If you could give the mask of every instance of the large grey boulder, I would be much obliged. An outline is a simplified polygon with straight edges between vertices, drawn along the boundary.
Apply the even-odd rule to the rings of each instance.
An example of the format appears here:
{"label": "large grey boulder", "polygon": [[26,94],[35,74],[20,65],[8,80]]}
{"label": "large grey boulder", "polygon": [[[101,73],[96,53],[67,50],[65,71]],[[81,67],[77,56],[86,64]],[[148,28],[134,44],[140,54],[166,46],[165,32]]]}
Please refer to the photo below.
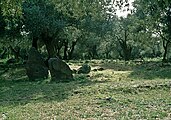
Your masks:
{"label": "large grey boulder", "polygon": [[68,65],[63,61],[57,57],[55,58],[50,58],[48,61],[49,68],[51,76],[51,79],[54,80],[60,81],[61,80],[69,80],[73,79],[72,71]]}
{"label": "large grey boulder", "polygon": [[28,59],[26,63],[26,73],[30,80],[43,79],[48,77],[48,69],[44,62],[44,60],[41,55],[36,49],[37,48],[32,47],[32,49],[31,47],[28,53]]}
{"label": "large grey boulder", "polygon": [[86,74],[90,73],[91,69],[91,67],[87,64],[85,64],[81,66],[78,70],[78,74],[82,74],[80,73],[85,74]]}

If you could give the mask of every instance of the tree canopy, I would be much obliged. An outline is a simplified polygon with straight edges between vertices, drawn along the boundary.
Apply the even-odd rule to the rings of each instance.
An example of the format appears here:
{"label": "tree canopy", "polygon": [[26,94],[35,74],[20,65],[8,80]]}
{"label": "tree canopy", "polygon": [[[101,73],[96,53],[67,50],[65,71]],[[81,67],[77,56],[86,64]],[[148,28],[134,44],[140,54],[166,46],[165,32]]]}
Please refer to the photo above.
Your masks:
{"label": "tree canopy", "polygon": [[[118,8],[120,9],[124,8],[124,10],[130,10],[130,4],[128,0],[97,0],[93,1],[89,0],[85,1],[81,0],[7,0],[9,1],[3,0],[0,3],[0,21],[1,27],[0,31],[1,42],[4,43],[7,41],[12,42],[20,42],[20,40],[24,38],[25,41],[28,46],[32,46],[38,49],[43,47],[44,45],[47,50],[48,57],[52,57],[57,56],[63,54],[63,58],[68,59],[72,58],[72,54],[78,54],[77,51],[80,51],[87,54],[92,54],[90,51],[95,51],[92,53],[98,55],[89,55],[92,56],[103,56],[98,54],[102,54],[102,51],[108,53],[112,54],[116,52],[118,53],[120,57],[126,60],[133,59],[139,56],[140,58],[140,53],[146,49],[149,48],[151,52],[147,52],[151,54],[156,54],[156,46],[161,46],[159,51],[163,53],[163,60],[167,59],[167,55],[169,51],[170,38],[171,34],[170,28],[171,26],[170,17],[171,19],[170,8],[171,6],[169,0],[160,0],[156,1],[142,0],[135,0],[133,3],[134,9],[130,11],[133,12],[126,17],[118,17],[115,13]],[[86,48],[85,50],[78,50],[84,48],[80,44],[84,44]],[[26,41],[27,38],[30,42]],[[103,47],[106,50],[102,50]],[[108,46],[110,48],[105,48]]]}

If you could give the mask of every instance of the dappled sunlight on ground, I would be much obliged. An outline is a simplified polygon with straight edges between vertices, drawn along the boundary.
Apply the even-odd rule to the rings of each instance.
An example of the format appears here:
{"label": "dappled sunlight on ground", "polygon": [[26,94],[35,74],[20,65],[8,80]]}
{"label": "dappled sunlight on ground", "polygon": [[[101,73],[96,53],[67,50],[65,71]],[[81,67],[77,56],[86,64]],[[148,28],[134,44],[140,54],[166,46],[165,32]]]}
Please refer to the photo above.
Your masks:
{"label": "dappled sunlight on ground", "polygon": [[[146,63],[135,65],[137,64],[131,63],[125,64],[124,62],[118,63],[115,61],[97,61],[89,61],[88,63],[92,68],[90,74],[74,74],[74,80],[66,82],[45,82],[40,80],[32,82],[27,80],[24,68],[11,68],[0,76],[1,80],[0,89],[0,119],[5,115],[9,120],[18,119],[16,120],[31,119],[68,119],[97,120],[101,119],[105,120],[124,119],[170,119],[171,104],[171,76],[170,78],[171,71],[171,67],[167,65],[166,66],[162,66],[155,63]],[[78,69],[85,62],[69,62],[71,69]]]}

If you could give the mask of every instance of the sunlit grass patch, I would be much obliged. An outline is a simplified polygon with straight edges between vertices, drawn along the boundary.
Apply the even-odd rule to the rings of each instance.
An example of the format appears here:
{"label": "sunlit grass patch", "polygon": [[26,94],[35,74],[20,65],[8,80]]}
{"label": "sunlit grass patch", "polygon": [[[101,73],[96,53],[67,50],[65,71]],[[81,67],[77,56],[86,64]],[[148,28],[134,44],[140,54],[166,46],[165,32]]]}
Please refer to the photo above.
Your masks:
{"label": "sunlit grass patch", "polygon": [[[13,120],[27,120],[31,119],[38,120],[63,119],[70,120],[81,120],[118,120],[122,119],[125,120],[144,119],[148,119],[152,120],[159,119],[170,119],[171,109],[171,81],[168,75],[170,67],[162,67],[158,66],[156,70],[152,70],[149,72],[149,68],[148,64],[136,66],[137,65],[132,63],[125,65],[125,63],[121,63],[117,65],[114,60],[107,65],[106,66],[107,62],[98,61],[90,62],[88,63],[92,66],[92,70],[89,74],[74,74],[74,80],[65,82],[47,82],[41,81],[29,82],[27,79],[23,68],[12,68],[1,76],[2,80],[0,86],[0,120],[5,116],[6,119]],[[72,62],[71,66],[75,67],[75,66],[79,67],[83,63],[79,64]],[[104,69],[100,71],[93,71],[94,69],[102,67],[102,65]],[[163,76],[161,77],[157,77],[159,73],[155,73],[155,71],[160,71]],[[151,78],[150,73],[154,73]],[[11,76],[12,80],[9,80]],[[114,64],[113,66],[110,64]],[[142,76],[146,76],[146,78]]]}

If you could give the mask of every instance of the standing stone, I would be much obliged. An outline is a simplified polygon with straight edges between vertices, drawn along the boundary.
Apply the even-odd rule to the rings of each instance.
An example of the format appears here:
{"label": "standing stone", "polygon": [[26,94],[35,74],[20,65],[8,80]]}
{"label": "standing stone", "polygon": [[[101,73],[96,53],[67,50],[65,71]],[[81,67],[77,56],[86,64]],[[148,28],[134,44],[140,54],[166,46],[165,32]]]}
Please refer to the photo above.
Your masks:
{"label": "standing stone", "polygon": [[54,80],[59,80],[57,81],[64,80],[68,80],[73,79],[72,71],[68,65],[63,61],[57,57],[55,58],[50,58],[48,61],[50,71],[51,75],[51,79]]}
{"label": "standing stone", "polygon": [[48,69],[45,64],[44,61],[44,60],[41,55],[36,49],[36,48],[33,47],[29,50],[28,55],[28,59],[26,65],[26,73],[30,80],[43,79],[48,77]]}

